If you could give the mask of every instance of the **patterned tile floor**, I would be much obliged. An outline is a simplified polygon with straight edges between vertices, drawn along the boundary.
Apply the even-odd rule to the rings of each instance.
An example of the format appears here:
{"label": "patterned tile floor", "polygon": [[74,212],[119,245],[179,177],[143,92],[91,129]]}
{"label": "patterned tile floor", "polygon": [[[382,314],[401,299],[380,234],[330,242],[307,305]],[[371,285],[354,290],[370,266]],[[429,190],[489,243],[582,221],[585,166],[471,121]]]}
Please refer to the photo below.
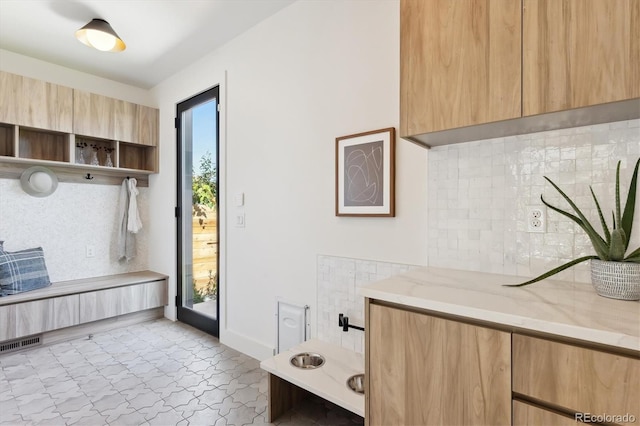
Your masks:
{"label": "patterned tile floor", "polygon": [[[259,368],[259,362],[219,343],[217,339],[184,324],[162,319],[93,335],[91,339],[75,340],[0,356],[0,424],[5,425],[205,425],[266,425],[267,387],[266,373]],[[273,425],[350,425],[363,424],[363,419],[341,408],[317,398],[303,402],[276,421]]]}

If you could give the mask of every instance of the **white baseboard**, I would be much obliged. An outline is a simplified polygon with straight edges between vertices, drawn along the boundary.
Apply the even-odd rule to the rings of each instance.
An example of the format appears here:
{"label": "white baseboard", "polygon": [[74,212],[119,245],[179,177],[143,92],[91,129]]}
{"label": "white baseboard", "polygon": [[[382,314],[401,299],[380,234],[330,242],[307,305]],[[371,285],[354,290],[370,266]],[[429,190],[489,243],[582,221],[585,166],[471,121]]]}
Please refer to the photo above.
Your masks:
{"label": "white baseboard", "polygon": [[251,338],[227,329],[225,330],[220,330],[220,342],[236,350],[261,361],[271,357],[274,355],[274,348]]}

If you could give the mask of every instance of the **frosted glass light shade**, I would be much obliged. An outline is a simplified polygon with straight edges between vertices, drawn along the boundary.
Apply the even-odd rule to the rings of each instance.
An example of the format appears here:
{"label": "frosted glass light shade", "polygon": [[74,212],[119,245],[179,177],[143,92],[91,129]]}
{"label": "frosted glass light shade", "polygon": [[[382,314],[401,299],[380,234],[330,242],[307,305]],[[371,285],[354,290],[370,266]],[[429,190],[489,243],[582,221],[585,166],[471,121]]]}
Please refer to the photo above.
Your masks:
{"label": "frosted glass light shade", "polygon": [[44,172],[35,172],[30,176],[29,181],[34,190],[40,193],[48,192],[52,188],[53,181],[50,175]]}
{"label": "frosted glass light shade", "polygon": [[119,52],[126,49],[126,45],[119,37],[112,28],[109,23],[101,19],[93,19],[92,21],[80,29],[75,34],[76,38],[81,42],[86,45],[101,51],[114,52]]}
{"label": "frosted glass light shade", "polygon": [[40,166],[34,166],[25,170],[20,177],[20,181],[23,191],[32,196],[37,197],[46,197],[54,193],[58,185],[58,180],[56,175],[50,169]]}

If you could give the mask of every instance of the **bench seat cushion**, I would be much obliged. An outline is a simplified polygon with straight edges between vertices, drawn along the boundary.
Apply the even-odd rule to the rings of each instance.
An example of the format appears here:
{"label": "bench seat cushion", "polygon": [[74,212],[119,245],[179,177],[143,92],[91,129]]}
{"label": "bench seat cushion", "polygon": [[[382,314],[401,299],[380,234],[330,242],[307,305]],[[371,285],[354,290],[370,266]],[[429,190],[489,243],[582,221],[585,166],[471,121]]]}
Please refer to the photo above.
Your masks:
{"label": "bench seat cushion", "polygon": [[4,251],[0,246],[0,296],[6,296],[23,292],[47,287],[51,284],[45,263],[43,250],[41,247],[12,252]]}

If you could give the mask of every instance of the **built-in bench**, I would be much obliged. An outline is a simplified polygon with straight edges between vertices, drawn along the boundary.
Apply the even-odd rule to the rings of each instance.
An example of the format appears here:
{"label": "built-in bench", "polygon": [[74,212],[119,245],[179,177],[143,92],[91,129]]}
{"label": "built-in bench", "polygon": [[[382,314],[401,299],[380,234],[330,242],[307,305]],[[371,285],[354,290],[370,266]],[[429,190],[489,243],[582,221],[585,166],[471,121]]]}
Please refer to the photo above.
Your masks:
{"label": "built-in bench", "polygon": [[100,277],[58,282],[44,288],[0,298],[0,353],[19,349],[24,346],[73,338],[96,331],[104,330],[163,316],[163,308],[168,302],[167,276],[151,271],[141,271]]}

